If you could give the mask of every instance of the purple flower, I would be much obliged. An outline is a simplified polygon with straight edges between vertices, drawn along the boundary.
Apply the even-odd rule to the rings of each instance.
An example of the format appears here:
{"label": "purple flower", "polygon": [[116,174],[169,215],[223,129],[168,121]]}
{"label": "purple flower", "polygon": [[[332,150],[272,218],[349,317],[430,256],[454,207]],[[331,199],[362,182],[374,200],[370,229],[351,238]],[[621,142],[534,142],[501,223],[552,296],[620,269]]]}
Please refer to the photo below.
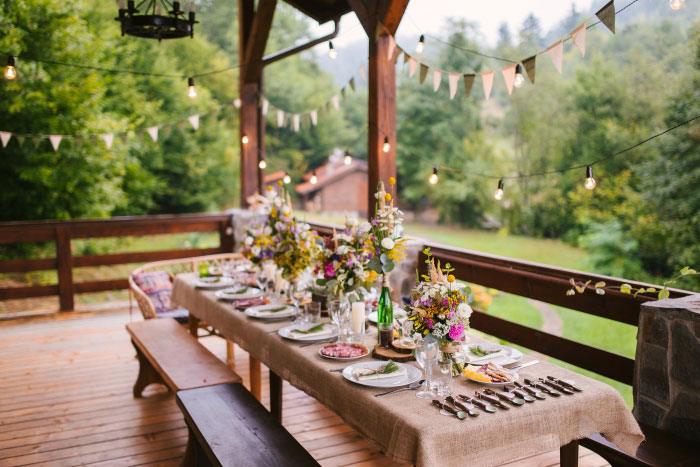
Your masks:
{"label": "purple flower", "polygon": [[445,298],[444,300],[443,298],[442,305],[446,307],[449,306],[449,299]]}
{"label": "purple flower", "polygon": [[335,275],[335,271],[331,263],[327,263],[325,267],[325,271],[324,272],[326,276],[330,277],[334,277]]}
{"label": "purple flower", "polygon": [[426,324],[429,329],[432,329],[433,327],[433,321],[431,319],[427,318],[426,319]]}
{"label": "purple flower", "polygon": [[448,335],[450,339],[454,340],[458,340],[462,335],[464,331],[464,325],[463,323],[459,323],[457,324],[452,326],[449,331]]}

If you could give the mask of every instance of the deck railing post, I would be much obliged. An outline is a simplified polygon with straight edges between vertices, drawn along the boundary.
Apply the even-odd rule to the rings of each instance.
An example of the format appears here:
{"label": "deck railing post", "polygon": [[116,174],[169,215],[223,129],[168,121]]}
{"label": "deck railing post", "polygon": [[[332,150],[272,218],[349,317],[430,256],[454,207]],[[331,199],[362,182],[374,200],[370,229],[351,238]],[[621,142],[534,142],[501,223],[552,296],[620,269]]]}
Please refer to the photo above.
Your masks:
{"label": "deck railing post", "polygon": [[57,227],[55,230],[56,238],[55,242],[56,246],[56,251],[59,295],[60,311],[66,311],[73,310],[74,306],[74,292],[72,268],[73,268],[73,261],[71,249],[71,235],[68,227]]}
{"label": "deck railing post", "polygon": [[232,220],[232,215],[228,219],[219,223],[219,235],[220,249],[222,253],[228,253],[233,252],[234,246],[234,242]]}

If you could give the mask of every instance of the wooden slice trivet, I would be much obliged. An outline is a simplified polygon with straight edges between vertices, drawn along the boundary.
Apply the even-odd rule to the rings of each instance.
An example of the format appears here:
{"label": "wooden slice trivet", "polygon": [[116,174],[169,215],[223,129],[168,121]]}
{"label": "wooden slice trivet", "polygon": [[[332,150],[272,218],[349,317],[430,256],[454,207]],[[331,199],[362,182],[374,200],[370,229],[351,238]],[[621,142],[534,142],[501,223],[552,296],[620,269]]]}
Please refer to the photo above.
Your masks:
{"label": "wooden slice trivet", "polygon": [[392,360],[396,362],[403,363],[413,361],[415,360],[411,354],[399,353],[391,349],[383,348],[379,344],[375,344],[372,354],[372,358],[383,360]]}
{"label": "wooden slice trivet", "polygon": [[392,349],[398,353],[405,354],[412,354],[412,353],[415,348],[415,344],[412,344],[408,346],[401,345],[400,341],[401,340],[397,339],[392,342]]}

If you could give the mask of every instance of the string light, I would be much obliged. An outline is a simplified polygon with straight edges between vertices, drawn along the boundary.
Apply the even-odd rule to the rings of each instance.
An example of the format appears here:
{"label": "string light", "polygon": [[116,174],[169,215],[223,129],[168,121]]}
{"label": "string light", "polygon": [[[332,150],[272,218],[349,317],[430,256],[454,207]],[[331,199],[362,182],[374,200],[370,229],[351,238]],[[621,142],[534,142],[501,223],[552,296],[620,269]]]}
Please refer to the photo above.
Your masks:
{"label": "string light", "polygon": [[433,169],[433,171],[429,178],[429,183],[433,185],[435,185],[437,184],[439,180],[438,173],[438,168],[436,165]]}
{"label": "string light", "polygon": [[188,78],[188,95],[191,99],[197,96],[197,93],[194,79],[195,78],[192,77]]}
{"label": "string light", "polygon": [[287,172],[284,173],[283,182],[285,184],[289,184],[291,182],[291,178]]}
{"label": "string light", "polygon": [[317,174],[316,176],[316,171],[314,170],[310,179],[310,183],[313,185],[316,185],[318,181]]}
{"label": "string light", "polygon": [[17,72],[15,68],[15,60],[13,56],[8,56],[7,63],[4,73],[4,75],[7,80],[14,80],[17,76]]}
{"label": "string light", "polygon": [[683,8],[685,3],[684,0],[670,0],[670,5],[671,9],[675,10],[675,11],[679,10]]}
{"label": "string light", "polygon": [[503,179],[500,179],[498,183],[498,187],[494,194],[495,199],[499,201],[503,199],[504,195],[504,183]]}
{"label": "string light", "polygon": [[263,159],[261,159],[258,165],[260,169],[265,169],[267,166],[266,161]]}
{"label": "string light", "polygon": [[594,178],[593,177],[592,167],[587,165],[586,170],[586,179],[584,184],[585,188],[589,190],[593,190],[596,186],[596,182]]}
{"label": "string light", "polygon": [[352,158],[349,152],[347,150],[345,153],[344,160],[344,164],[346,165],[350,165],[352,162]]}
{"label": "string light", "polygon": [[249,139],[247,135],[245,134],[244,133],[241,139],[241,140],[243,144],[247,144],[249,141]]}
{"label": "string light", "polygon": [[415,49],[415,52],[418,54],[422,54],[424,50],[424,46],[425,38],[423,34],[420,35],[419,41]]}
{"label": "string light", "polygon": [[334,48],[332,41],[329,41],[329,56],[331,60],[335,60],[337,57],[337,53]]}
{"label": "string light", "polygon": [[390,151],[391,147],[388,136],[384,138],[383,148],[383,152],[386,153],[387,153]]}
{"label": "string light", "polygon": [[521,88],[525,81],[525,79],[523,75],[523,68],[522,66],[519,62],[516,66],[515,71],[514,83],[513,83],[516,88]]}

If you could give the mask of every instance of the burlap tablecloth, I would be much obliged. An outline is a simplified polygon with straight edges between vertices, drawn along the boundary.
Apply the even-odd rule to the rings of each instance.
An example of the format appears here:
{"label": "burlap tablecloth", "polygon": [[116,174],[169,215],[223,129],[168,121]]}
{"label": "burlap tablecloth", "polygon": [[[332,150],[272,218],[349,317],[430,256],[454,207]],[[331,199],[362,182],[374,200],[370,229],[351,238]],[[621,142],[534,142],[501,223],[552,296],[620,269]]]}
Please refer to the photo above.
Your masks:
{"label": "burlap tablecloth", "polygon": [[[444,416],[428,401],[416,398],[412,390],[378,398],[373,395],[386,390],[368,388],[346,381],[340,373],[330,373],[330,369],[342,368],[345,363],[322,358],[318,353],[319,345],[304,347],[270,332],[288,325],[289,321],[271,323],[249,318],[228,303],[217,301],[213,292],[196,289],[193,285],[195,275],[183,274],[176,277],[172,299],[198,318],[209,323],[284,379],[316,399],[338,415],[349,425],[382,448],[393,460],[424,466],[492,466],[558,448],[574,440],[599,432],[626,451],[634,453],[643,436],[638,425],[618,392],[610,386],[545,362],[522,369],[521,378],[536,378],[548,375],[574,380],[584,391],[571,396],[554,397],[491,414],[483,413],[478,417],[464,420]],[[470,394],[484,387],[460,377],[453,380],[453,394]],[[375,341],[375,335],[367,335],[365,345],[371,348]]]}

